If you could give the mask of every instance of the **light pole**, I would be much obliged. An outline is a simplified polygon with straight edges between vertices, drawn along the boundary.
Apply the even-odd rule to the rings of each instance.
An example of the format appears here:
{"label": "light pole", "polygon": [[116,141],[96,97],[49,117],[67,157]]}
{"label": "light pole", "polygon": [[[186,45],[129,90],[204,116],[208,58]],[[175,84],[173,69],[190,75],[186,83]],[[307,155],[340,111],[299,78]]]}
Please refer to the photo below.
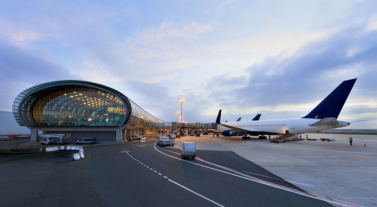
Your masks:
{"label": "light pole", "polygon": [[178,118],[178,124],[180,122],[179,119],[179,117],[180,111],[177,112]]}
{"label": "light pole", "polygon": [[184,98],[180,98],[179,102],[181,105],[181,123],[183,119],[182,106],[183,102],[184,104]]}

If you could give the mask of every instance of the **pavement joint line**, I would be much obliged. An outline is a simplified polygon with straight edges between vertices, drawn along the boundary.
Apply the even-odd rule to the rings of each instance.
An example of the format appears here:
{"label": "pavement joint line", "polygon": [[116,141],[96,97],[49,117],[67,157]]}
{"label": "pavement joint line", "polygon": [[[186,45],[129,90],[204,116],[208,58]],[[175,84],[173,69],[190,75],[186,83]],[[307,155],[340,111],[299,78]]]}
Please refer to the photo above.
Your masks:
{"label": "pavement joint line", "polygon": [[[257,175],[265,177],[276,180],[287,181],[291,183],[300,184],[298,185],[303,185],[311,187],[316,187],[313,185],[307,184],[293,181],[281,179],[278,179],[267,176],[257,174],[248,172],[247,171],[243,171],[244,173],[248,173]],[[164,151],[168,151],[176,154],[180,154],[179,153],[173,152],[169,150],[164,149],[166,150]],[[205,161],[203,160],[198,157],[200,161]],[[182,149],[177,146],[176,147],[180,149]],[[237,171],[236,169],[235,171]]]}
{"label": "pavement joint line", "polygon": [[336,204],[342,206],[355,206],[360,207],[362,206],[358,205],[338,200],[329,198],[322,196],[308,193],[294,189],[265,181],[243,174],[243,176],[235,174],[221,170],[203,165],[192,162],[175,157],[167,154],[157,149],[155,144],[154,148],[159,152],[174,159],[180,160],[184,162],[185,162],[199,166],[210,169],[230,175],[244,179],[262,184],[272,187],[276,188],[290,192],[301,195],[319,200],[325,201],[327,202]]}
{"label": "pavement joint line", "polygon": [[[202,195],[182,185],[170,179],[167,178],[169,177],[163,176],[164,178],[168,179],[168,181],[179,186],[180,187],[198,196],[216,205],[222,207],[226,207],[222,205]],[[131,156],[127,151],[126,153],[130,156]],[[156,173],[158,172],[154,170],[155,174]],[[157,173],[160,175],[161,175],[161,173]],[[152,170],[152,168],[149,169]]]}

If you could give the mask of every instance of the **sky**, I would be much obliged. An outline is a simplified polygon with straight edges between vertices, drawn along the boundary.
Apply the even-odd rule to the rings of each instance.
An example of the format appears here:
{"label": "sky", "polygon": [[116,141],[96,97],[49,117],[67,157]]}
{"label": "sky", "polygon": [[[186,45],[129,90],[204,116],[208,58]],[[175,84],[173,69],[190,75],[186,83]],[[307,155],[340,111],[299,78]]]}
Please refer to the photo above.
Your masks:
{"label": "sky", "polygon": [[240,116],[245,122],[261,112],[261,120],[293,118],[300,118],[307,114],[344,80],[358,78],[337,120],[352,122],[350,128],[377,128],[377,1],[347,0],[279,1],[225,0],[119,1],[52,1],[48,0],[22,1],[0,1],[0,111],[10,111],[14,99],[22,91],[37,84],[59,80],[84,80],[104,84],[121,92],[147,111],[165,121],[176,121],[180,109],[179,98],[184,97],[183,112],[183,121],[207,123],[214,122],[219,109],[223,110],[222,120],[234,121]]}

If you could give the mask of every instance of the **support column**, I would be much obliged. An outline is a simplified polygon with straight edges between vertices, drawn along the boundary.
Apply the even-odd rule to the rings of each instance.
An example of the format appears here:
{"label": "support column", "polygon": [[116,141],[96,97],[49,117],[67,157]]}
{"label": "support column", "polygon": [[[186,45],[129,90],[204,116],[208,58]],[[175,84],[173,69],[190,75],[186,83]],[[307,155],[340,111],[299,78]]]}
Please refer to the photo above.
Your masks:
{"label": "support column", "polygon": [[122,142],[122,131],[124,131],[118,128],[116,130],[116,141],[118,142]]}
{"label": "support column", "polygon": [[38,131],[37,130],[32,128],[31,130],[30,141],[34,142],[38,140]]}
{"label": "support column", "polygon": [[122,142],[127,142],[126,136],[127,130],[128,129],[123,129],[122,132]]}

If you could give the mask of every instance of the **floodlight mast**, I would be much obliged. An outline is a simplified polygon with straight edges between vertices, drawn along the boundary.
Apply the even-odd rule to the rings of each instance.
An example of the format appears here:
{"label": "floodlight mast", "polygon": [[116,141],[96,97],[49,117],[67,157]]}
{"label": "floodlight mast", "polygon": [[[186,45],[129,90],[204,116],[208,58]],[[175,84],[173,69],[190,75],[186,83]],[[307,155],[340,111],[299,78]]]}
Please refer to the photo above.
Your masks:
{"label": "floodlight mast", "polygon": [[178,118],[177,120],[179,124],[180,121],[178,120],[180,120],[179,113],[180,115],[180,111],[177,112]]}
{"label": "floodlight mast", "polygon": [[180,98],[179,102],[181,105],[181,118],[180,120],[181,124],[182,122],[183,118],[182,120],[183,116],[182,109],[182,105],[184,102],[184,98]]}

